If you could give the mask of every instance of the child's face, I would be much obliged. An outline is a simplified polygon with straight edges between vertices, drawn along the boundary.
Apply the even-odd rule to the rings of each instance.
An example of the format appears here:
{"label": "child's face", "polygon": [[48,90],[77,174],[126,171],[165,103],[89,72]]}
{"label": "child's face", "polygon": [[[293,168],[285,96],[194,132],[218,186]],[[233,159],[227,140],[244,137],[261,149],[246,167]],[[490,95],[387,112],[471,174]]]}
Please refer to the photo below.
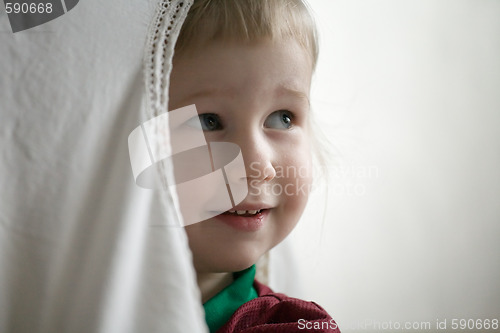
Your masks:
{"label": "child's face", "polygon": [[[241,148],[248,178],[249,193],[245,200],[236,206],[236,210],[251,211],[243,216],[228,213],[185,227],[197,272],[232,272],[244,269],[255,263],[261,255],[283,240],[295,226],[305,207],[311,183],[311,152],[308,128],[309,106],[309,94],[312,72],[309,54],[293,40],[273,41],[265,40],[250,44],[213,42],[198,51],[182,55],[175,59],[170,84],[170,111],[191,104],[196,105],[207,141],[222,141],[236,143]],[[252,216],[253,211],[263,210]]]}

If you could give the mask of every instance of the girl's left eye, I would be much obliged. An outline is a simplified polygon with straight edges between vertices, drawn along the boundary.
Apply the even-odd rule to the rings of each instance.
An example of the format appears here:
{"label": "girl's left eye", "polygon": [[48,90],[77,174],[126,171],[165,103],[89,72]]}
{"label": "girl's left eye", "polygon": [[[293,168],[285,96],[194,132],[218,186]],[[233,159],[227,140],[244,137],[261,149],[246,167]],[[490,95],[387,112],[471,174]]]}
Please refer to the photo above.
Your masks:
{"label": "girl's left eye", "polygon": [[280,110],[272,113],[268,116],[264,123],[264,126],[268,128],[277,129],[288,129],[292,127],[293,115],[290,111],[284,110]]}

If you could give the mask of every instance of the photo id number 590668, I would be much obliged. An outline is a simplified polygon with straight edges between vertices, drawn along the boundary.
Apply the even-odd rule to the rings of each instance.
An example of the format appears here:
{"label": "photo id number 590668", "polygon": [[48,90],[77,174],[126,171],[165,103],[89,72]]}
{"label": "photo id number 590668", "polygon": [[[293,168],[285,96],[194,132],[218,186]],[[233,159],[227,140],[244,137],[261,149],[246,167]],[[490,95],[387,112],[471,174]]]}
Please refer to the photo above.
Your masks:
{"label": "photo id number 590668", "polygon": [[6,2],[5,5],[6,13],[9,14],[13,13],[16,14],[22,13],[23,14],[29,14],[27,13],[35,14],[52,13],[53,10],[52,3],[26,3],[28,2],[20,3],[14,3]]}

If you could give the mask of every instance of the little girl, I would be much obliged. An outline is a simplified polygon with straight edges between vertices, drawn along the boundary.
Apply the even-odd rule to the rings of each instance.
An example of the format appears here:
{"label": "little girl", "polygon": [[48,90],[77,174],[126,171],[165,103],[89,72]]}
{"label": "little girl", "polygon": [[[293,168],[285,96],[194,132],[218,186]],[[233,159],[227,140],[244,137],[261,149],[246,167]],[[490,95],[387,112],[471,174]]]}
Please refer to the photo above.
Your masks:
{"label": "little girl", "polygon": [[245,163],[249,192],[246,198],[229,211],[186,228],[206,315],[206,320],[211,332],[291,332],[309,330],[317,332],[339,332],[333,319],[317,304],[274,293],[266,286],[255,280],[255,263],[264,254],[283,240],[295,226],[304,210],[311,185],[313,131],[310,127],[310,85],[317,58],[317,43],[314,23],[302,0],[195,0],[182,27],[175,49],[169,94],[169,111],[195,103],[207,142],[220,141],[236,143],[241,149]]}

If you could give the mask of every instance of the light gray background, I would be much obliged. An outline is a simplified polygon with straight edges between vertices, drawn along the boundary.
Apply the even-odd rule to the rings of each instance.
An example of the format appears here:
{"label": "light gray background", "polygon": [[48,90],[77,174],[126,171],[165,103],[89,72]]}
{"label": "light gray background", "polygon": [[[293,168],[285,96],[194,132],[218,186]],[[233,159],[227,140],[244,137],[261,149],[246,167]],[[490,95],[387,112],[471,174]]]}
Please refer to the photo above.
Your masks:
{"label": "light gray background", "polygon": [[313,90],[313,103],[318,121],[334,146],[326,216],[322,214],[324,191],[317,190],[305,216],[291,238],[299,268],[295,273],[302,278],[302,290],[289,284],[287,292],[308,299],[314,299],[331,313],[345,332],[382,331],[369,326],[369,322],[431,322],[433,331],[437,320],[448,319],[447,328],[451,332],[451,319],[500,319],[500,207],[500,23],[500,0],[426,0],[412,1],[390,0],[365,1],[357,0],[309,0],[319,23],[321,38],[321,53]]}

